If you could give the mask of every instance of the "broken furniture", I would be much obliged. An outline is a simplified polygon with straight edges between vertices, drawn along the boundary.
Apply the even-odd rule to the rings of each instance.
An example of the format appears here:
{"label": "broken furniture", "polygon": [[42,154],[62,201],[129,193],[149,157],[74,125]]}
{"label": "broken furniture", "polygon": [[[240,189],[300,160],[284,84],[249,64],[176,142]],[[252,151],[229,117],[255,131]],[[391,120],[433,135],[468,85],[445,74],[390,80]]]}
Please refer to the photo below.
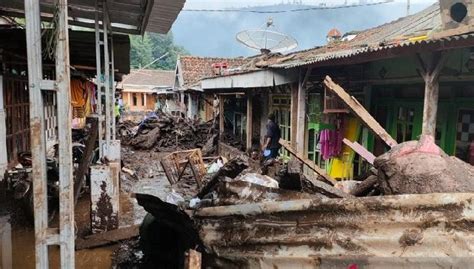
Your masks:
{"label": "broken furniture", "polygon": [[194,150],[177,151],[170,154],[164,157],[161,161],[162,166],[166,176],[171,185],[173,185],[180,181],[188,168],[191,170],[193,177],[194,177],[199,188],[202,186],[202,179],[206,173],[206,169],[204,163],[201,150],[199,149],[192,149]]}

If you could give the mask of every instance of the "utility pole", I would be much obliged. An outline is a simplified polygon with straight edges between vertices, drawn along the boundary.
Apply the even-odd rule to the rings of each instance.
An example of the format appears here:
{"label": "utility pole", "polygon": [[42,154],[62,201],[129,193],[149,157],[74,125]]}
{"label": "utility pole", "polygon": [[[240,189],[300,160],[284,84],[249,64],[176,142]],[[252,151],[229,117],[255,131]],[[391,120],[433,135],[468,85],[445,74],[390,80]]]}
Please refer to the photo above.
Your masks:
{"label": "utility pole", "polygon": [[407,16],[411,15],[410,14],[410,0],[407,0]]}

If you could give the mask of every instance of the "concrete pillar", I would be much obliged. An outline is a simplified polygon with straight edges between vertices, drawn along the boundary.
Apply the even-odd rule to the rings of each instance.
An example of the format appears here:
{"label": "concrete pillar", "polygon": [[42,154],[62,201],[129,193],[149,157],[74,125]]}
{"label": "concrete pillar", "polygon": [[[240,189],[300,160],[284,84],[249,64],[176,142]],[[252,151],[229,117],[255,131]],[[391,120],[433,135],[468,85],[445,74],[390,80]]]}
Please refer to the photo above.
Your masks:
{"label": "concrete pillar", "polygon": [[4,108],[5,106],[3,97],[4,95],[3,80],[3,76],[0,75],[0,181],[3,180],[4,173],[8,164],[8,160],[6,142],[6,113]]}

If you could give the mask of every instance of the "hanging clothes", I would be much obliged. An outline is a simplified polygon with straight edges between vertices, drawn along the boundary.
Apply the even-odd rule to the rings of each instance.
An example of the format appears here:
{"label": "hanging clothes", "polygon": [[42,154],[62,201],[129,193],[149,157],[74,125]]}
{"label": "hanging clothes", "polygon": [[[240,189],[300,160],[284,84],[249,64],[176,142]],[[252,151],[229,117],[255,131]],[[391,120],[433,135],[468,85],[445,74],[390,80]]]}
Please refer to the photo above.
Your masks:
{"label": "hanging clothes", "polygon": [[324,160],[327,160],[340,154],[342,147],[342,139],[343,141],[342,133],[339,129],[333,130],[325,129],[321,131],[320,136],[321,154]]}

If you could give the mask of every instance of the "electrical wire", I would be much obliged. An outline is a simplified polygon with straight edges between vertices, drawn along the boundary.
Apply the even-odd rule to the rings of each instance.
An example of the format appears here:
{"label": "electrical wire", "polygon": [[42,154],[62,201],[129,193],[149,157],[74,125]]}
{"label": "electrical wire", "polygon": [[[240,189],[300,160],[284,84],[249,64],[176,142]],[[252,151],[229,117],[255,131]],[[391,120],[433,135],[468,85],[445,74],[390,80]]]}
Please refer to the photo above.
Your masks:
{"label": "electrical wire", "polygon": [[275,14],[282,13],[299,12],[319,10],[328,10],[341,9],[355,7],[368,6],[372,6],[384,4],[394,2],[394,0],[384,0],[386,1],[375,2],[363,4],[351,4],[347,5],[329,6],[309,6],[302,8],[297,8],[285,10],[259,10],[242,8],[238,9],[182,9],[182,11],[189,12],[234,12],[245,13],[268,14]]}

